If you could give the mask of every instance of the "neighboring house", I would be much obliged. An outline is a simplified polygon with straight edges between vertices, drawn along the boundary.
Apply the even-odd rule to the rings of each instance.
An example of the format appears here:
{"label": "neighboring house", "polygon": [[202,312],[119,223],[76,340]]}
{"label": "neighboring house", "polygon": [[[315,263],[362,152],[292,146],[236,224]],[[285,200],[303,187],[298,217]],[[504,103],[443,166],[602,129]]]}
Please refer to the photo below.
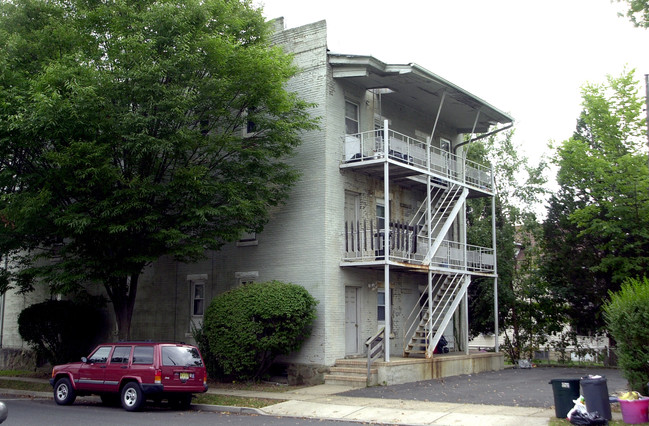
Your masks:
{"label": "neighboring house", "polygon": [[[466,240],[465,200],[472,197],[494,197],[491,166],[480,165],[464,159],[465,139],[512,124],[512,118],[470,93],[415,64],[390,65],[369,56],[335,54],[328,51],[325,21],[285,30],[279,18],[273,41],[291,53],[301,70],[286,87],[314,105],[313,115],[322,117],[320,129],[303,133],[303,142],[291,163],[303,173],[286,204],[276,209],[263,233],[248,235],[195,264],[178,264],[170,258],[159,259],[141,278],[132,326],[133,338],[192,341],[192,327],[200,327],[205,309],[213,297],[234,287],[254,281],[279,280],[303,285],[319,302],[316,322],[311,336],[299,352],[283,358],[290,382],[321,382],[366,384],[368,342],[379,354],[369,374],[369,383],[396,383],[503,368],[502,354],[469,352],[467,290],[473,276],[496,277],[495,248],[470,246]],[[448,344],[449,354],[432,355],[443,335]],[[339,369],[345,363],[358,363],[356,371]],[[356,378],[342,371],[357,372]]]}

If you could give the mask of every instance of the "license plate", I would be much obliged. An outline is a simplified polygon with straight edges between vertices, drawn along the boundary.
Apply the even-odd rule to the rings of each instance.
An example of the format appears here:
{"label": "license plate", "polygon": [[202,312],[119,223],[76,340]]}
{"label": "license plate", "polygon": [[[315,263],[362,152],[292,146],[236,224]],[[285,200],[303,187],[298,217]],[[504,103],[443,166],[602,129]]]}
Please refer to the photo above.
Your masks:
{"label": "license plate", "polygon": [[190,375],[190,374],[186,372],[182,372],[178,374],[180,375],[179,376],[180,380],[185,381],[189,379]]}

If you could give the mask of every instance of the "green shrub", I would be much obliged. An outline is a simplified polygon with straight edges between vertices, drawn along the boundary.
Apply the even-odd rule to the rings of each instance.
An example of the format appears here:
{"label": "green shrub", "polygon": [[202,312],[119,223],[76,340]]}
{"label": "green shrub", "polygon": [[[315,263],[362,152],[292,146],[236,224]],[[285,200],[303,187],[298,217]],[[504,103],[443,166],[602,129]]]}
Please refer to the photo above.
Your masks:
{"label": "green shrub", "polygon": [[608,330],[616,342],[617,348],[618,364],[629,383],[631,389],[642,393],[646,392],[646,385],[649,380],[649,326],[649,281],[645,276],[643,280],[629,279],[624,282],[619,292],[609,292],[610,300],[604,304],[604,316]]}
{"label": "green shrub", "polygon": [[209,377],[213,379],[217,379],[225,377],[222,369],[218,363],[215,355],[209,345],[208,337],[204,327],[202,328],[192,328],[193,337],[202,355]]}
{"label": "green shrub", "polygon": [[222,294],[213,299],[205,314],[203,328],[206,339],[201,349],[209,349],[211,359],[217,363],[217,371],[209,372],[212,377],[223,375],[228,378],[245,379],[254,379],[262,377],[277,356],[299,350],[303,342],[311,334],[311,326],[316,316],[315,306],[317,302],[302,286],[276,281],[247,284]]}
{"label": "green shrub", "polygon": [[24,340],[32,345],[38,356],[45,359],[53,365],[79,360],[81,356],[87,355],[97,342],[97,338],[104,327],[105,317],[100,309],[90,304],[81,302],[51,300],[29,306],[20,313],[18,319],[19,333]]}

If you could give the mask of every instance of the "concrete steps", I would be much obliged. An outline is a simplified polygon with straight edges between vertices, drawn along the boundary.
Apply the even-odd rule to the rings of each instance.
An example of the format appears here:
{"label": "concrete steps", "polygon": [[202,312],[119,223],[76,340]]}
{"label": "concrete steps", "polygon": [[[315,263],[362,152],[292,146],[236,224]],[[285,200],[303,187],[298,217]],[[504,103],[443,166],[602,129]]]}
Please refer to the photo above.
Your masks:
{"label": "concrete steps", "polygon": [[368,384],[367,375],[367,359],[343,359],[337,360],[335,365],[330,368],[330,373],[324,376],[325,384],[340,385],[358,388],[369,386],[373,386],[378,384],[378,371],[375,367],[370,370],[370,379]]}

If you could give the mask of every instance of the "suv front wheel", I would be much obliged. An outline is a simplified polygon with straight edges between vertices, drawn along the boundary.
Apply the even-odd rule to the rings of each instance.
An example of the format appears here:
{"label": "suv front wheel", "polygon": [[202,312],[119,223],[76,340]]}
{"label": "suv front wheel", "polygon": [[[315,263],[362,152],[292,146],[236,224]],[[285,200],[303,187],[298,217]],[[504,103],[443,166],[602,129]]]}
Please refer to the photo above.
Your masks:
{"label": "suv front wheel", "polygon": [[141,388],[137,382],[128,382],[123,388],[121,392],[121,404],[124,409],[128,411],[138,411],[143,407],[144,403],[144,397]]}
{"label": "suv front wheel", "polygon": [[76,393],[71,384],[70,380],[67,378],[61,378],[56,381],[54,388],[54,399],[58,405],[70,405],[75,401],[76,397]]}

